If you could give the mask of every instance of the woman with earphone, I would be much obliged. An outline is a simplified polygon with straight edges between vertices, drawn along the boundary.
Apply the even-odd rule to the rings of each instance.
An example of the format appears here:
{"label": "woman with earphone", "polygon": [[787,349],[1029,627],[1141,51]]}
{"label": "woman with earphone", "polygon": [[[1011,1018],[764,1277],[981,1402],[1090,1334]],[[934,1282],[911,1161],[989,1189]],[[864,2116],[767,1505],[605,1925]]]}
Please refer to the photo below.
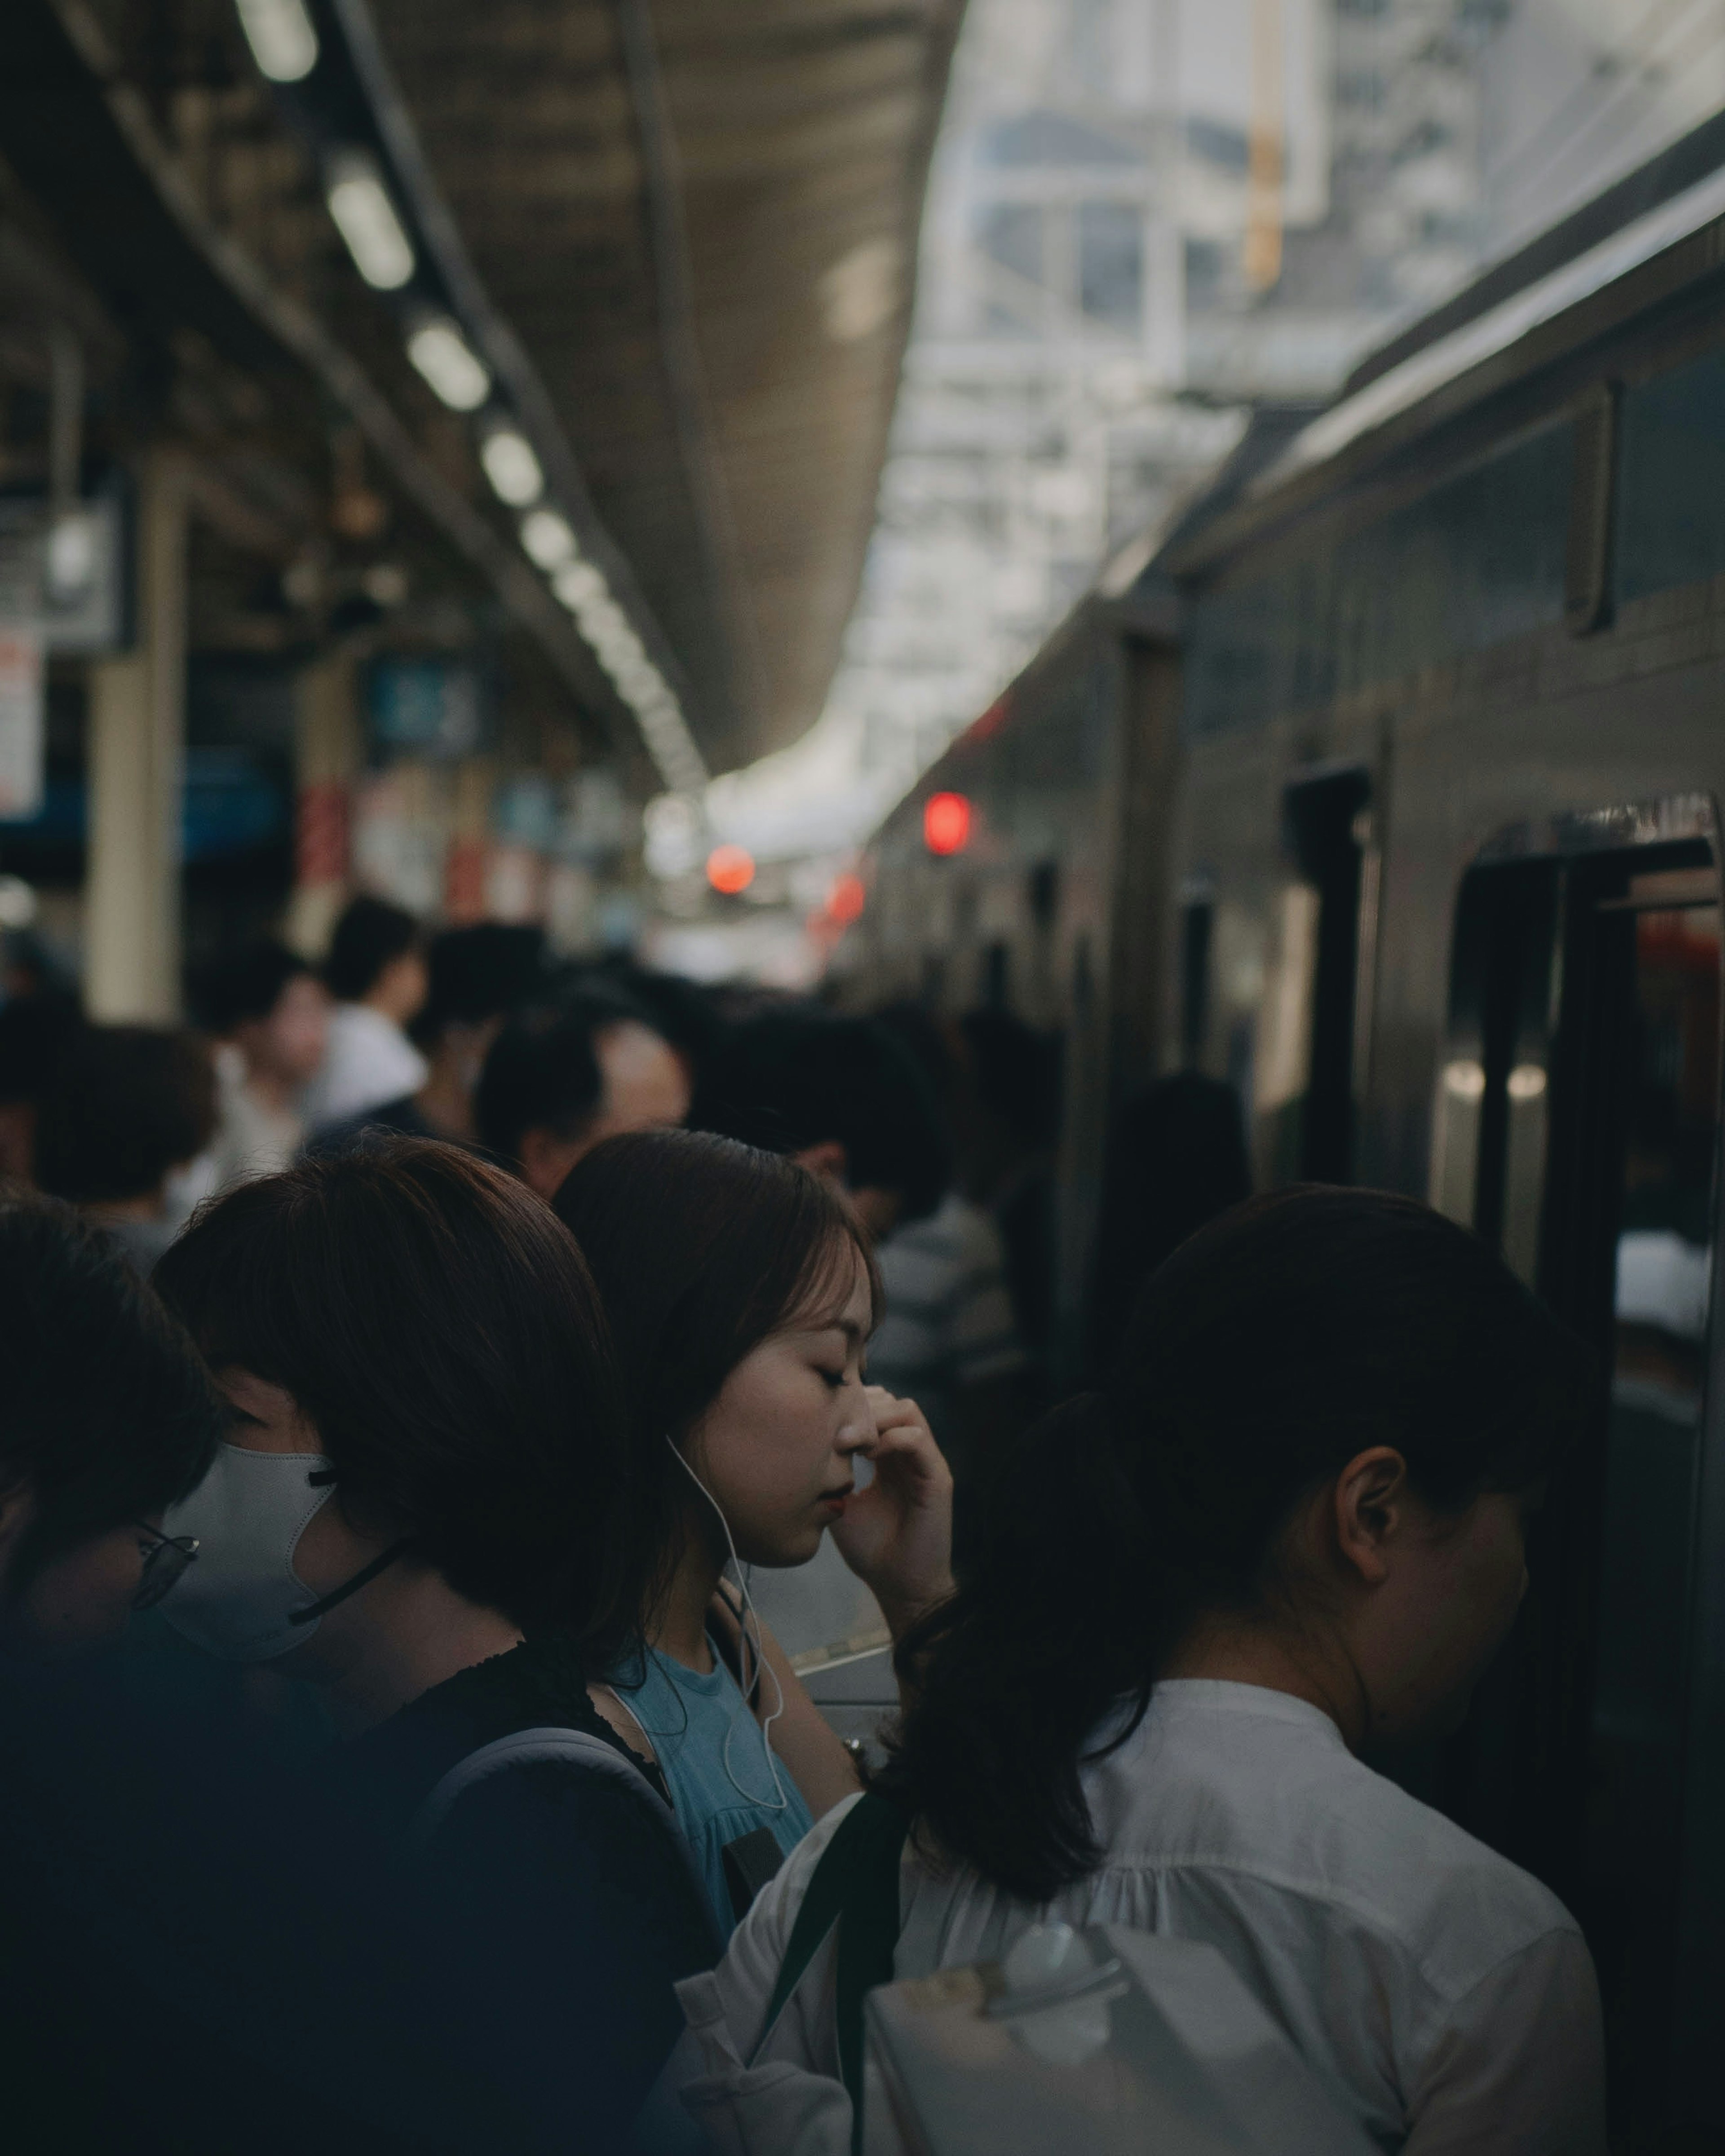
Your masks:
{"label": "woman with earphone", "polygon": [[[854,1764],[752,1612],[747,1568],[806,1563],[829,1529],[845,1561],[876,1596],[896,1638],[950,1593],[951,1477],[918,1409],[863,1382],[864,1349],[879,1315],[879,1281],[865,1235],[841,1194],[805,1168],[730,1140],[682,1131],[655,1131],[608,1140],[578,1164],[557,1194],[554,1208],[581,1245],[612,1326],[636,1460],[657,1511],[656,1560],[639,1582],[639,1636],[591,1693],[596,1709],[637,1751],[646,1746],[664,1775],[721,1931],[727,1933],[764,1881],[820,1815],[859,1787]],[[858,1459],[875,1469],[867,1489],[856,1490]]]}

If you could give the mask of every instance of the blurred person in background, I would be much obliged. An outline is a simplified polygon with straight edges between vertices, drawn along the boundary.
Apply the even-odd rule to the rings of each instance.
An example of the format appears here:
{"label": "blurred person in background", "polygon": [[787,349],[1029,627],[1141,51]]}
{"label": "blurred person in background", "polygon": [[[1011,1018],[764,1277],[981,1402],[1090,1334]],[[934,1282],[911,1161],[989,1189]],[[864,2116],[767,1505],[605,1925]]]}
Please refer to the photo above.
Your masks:
{"label": "blurred person in background", "polygon": [[812,1005],[793,1005],[760,1013],[736,1026],[712,1054],[688,1118],[691,1126],[789,1157],[844,1188],[871,1238],[877,1241],[896,1226],[924,1219],[935,1211],[952,1178],[952,1152],[931,1086],[910,1051],[889,1029],[871,1019],[840,1016]]}
{"label": "blurred person in background", "polygon": [[76,1204],[87,1218],[105,1227],[141,1273],[149,1273],[182,1224],[168,1202],[169,1178],[205,1151],[217,1126],[217,1088],[212,1055],[205,1039],[188,1030],[128,1026],[83,1027],[66,1042],[38,1108],[34,1142],[35,1178],[40,1188]]}
{"label": "blurred person in background", "polygon": [[329,994],[310,965],[278,940],[261,939],[220,961],[208,977],[203,999],[209,1027],[218,1041],[215,1060],[219,1103],[218,1127],[210,1153],[213,1188],[222,1188],[249,1175],[273,1173],[290,1164],[306,1137],[302,1103],[305,1089],[322,1065],[327,1044]]}
{"label": "blurred person in background", "polygon": [[422,931],[412,914],[374,896],[352,900],[336,924],[325,968],[325,980],[336,1003],[329,1021],[328,1046],[322,1066],[309,1087],[304,1111],[312,1131],[416,1091],[428,1078],[427,1064],[404,1030],[426,1002],[429,983]]}
{"label": "blurred person in background", "polygon": [[36,1133],[40,1105],[58,1060],[85,1024],[77,998],[69,992],[44,991],[10,997],[0,1009],[0,1180],[29,1187],[35,1183]]}
{"label": "blurred person in background", "polygon": [[556,997],[516,1012],[501,1029],[487,1056],[475,1101],[480,1140],[496,1158],[516,1169],[531,1187],[549,1200],[578,1159],[603,1138],[629,1131],[679,1125],[688,1111],[690,1096],[685,1065],[636,1004],[603,982],[582,978]]}
{"label": "blurred person in background", "polygon": [[509,1014],[544,984],[544,937],[539,928],[483,922],[444,932],[432,940],[428,956],[429,994],[409,1030],[426,1060],[427,1075],[418,1089],[365,1108],[323,1127],[312,1148],[321,1154],[343,1149],[372,1129],[475,1147],[480,1142],[475,1107],[475,1093],[486,1055]]}
{"label": "blurred person in background", "polygon": [[968,1013],[959,1022],[972,1072],[973,1109],[961,1173],[968,1194],[993,1215],[1005,1247],[1007,1278],[1021,1339],[1031,1359],[1046,1373],[1051,1348],[1054,1310],[1055,1163],[1061,1120],[1061,1043],[1058,1034],[1042,1033],[1003,1009],[983,1009]]}
{"label": "blurred person in background", "polygon": [[690,1088],[694,1088],[707,1059],[725,1036],[728,1022],[714,989],[684,977],[660,972],[619,956],[583,969],[578,978],[584,986],[608,989],[627,999],[639,1016],[670,1045]]}
{"label": "blurred person in background", "polygon": [[1230,1085],[1193,1071],[1156,1080],[1121,1105],[1109,1139],[1091,1290],[1091,1349],[1093,1368],[1102,1372],[1113,1357],[1133,1304],[1149,1276],[1200,1226],[1250,1194],[1251,1180],[1240,1102]]}
{"label": "blurred person in background", "polygon": [[[917,1399],[952,1469],[963,1519],[984,1455],[1011,1440],[1037,1405],[1008,1285],[1004,1244],[991,1214],[955,1184],[929,1217],[897,1227],[879,1244],[876,1253],[885,1291],[884,1316],[870,1348],[870,1377],[891,1392]],[[956,1156],[963,1163],[974,1119],[973,1090],[963,1038],[915,1004],[901,1004],[877,1014],[916,1059],[942,1110]]]}

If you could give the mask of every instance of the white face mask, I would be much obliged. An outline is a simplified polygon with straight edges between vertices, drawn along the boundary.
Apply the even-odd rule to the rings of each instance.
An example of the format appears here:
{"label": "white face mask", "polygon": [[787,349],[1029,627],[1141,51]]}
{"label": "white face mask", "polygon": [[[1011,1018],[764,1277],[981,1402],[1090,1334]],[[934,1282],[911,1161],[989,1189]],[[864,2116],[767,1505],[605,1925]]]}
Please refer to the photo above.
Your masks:
{"label": "white face mask", "polygon": [[319,1454],[256,1451],[223,1442],[206,1479],[164,1516],[163,1532],[169,1536],[194,1535],[199,1544],[198,1558],[159,1605],[165,1619],[189,1641],[220,1659],[254,1663],[275,1658],[309,1639],[321,1621],[316,1614],[293,1624],[292,1616],[322,1606],[293,1569],[293,1553],[307,1524],[332,1494],[331,1462]]}

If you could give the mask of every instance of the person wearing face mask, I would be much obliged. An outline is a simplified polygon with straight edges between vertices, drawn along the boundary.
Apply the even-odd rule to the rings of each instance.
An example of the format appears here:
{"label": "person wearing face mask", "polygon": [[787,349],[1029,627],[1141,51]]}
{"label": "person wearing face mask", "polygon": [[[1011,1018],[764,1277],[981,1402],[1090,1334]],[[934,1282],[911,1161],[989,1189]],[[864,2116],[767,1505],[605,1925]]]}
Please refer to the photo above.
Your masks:
{"label": "person wearing face mask", "polygon": [[516,1180],[454,1146],[389,1137],[239,1188],[204,1210],[172,1251],[158,1284],[213,1369],[231,1423],[209,1475],[166,1519],[170,1532],[198,1536],[201,1564],[162,1603],[164,1619],[208,1654],[303,1677],[325,1688],[347,1739],[330,1773],[381,1816],[404,1862],[433,1868],[449,1948],[473,1984],[471,2010],[515,2068],[510,2078],[527,2108],[575,2147],[616,2147],[675,2030],[671,1981],[711,1958],[713,1935],[654,1766],[617,1737],[589,1702],[587,1671],[607,1666],[632,1625],[632,1584],[649,1545],[647,1515],[635,1491],[604,1323],[581,1252],[556,1218]]}
{"label": "person wearing face mask", "polygon": [[1118,1922],[1217,1948],[1373,2145],[1415,2156],[1604,2156],[1604,2112],[1599,1995],[1577,1923],[1544,1887],[1365,1764],[1363,1752],[1452,1730],[1515,1616],[1526,1582],[1522,1518],[1586,1430],[1592,1409],[1586,1353],[1483,1244],[1412,1200],[1369,1191],[1307,1186],[1239,1205],[1194,1235],[1147,1282],[1105,1390],[1066,1404],[1032,1432],[1004,1474],[975,1571],[900,1647],[915,1693],[890,1760],[867,1796],[824,1821],[757,1902],[717,1971],[682,1987],[711,2070],[686,2037],[668,2071],[724,2146],[771,2147],[788,2119],[809,2152],[850,2146],[835,1948],[797,1920],[829,1892],[889,1905],[897,1940],[853,1985],[998,1958],[1035,1922]]}
{"label": "person wearing face mask", "polygon": [[[878,1282],[866,1237],[845,1200],[824,1178],[796,1163],[712,1135],[664,1131],[616,1137],[588,1153],[559,1189],[555,1206],[587,1255],[617,1344],[636,1464],[657,1511],[652,1558],[634,1580],[636,1635],[593,1697],[627,1741],[652,1748],[701,1870],[715,1920],[724,1933],[816,1817],[857,1788],[855,1767],[753,1611],[747,1568],[806,1565],[830,1534],[846,1562],[870,1586],[896,1634],[950,1592],[951,1478],[917,1409],[863,1382],[863,1353],[875,1322]],[[858,1462],[872,1464],[873,1481],[858,1490]]]}

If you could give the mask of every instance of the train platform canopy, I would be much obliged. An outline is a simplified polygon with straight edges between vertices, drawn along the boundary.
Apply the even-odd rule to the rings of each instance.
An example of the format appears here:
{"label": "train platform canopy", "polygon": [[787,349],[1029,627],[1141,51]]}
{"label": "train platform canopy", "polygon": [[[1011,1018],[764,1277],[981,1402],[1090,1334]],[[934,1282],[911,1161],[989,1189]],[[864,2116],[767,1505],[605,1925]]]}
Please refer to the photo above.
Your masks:
{"label": "train platform canopy", "polygon": [[[819,714],[860,574],[909,316],[917,223],[961,0],[13,0],[0,81],[0,360],[18,381],[49,380],[43,328],[72,337],[94,394],[85,449],[123,458],[165,427],[191,446],[202,506],[232,556],[362,575],[367,495],[386,492],[419,592],[477,593],[593,733],[634,752],[645,785],[691,784],[786,744]],[[233,563],[193,592],[193,635],[239,635],[246,578]]]}

